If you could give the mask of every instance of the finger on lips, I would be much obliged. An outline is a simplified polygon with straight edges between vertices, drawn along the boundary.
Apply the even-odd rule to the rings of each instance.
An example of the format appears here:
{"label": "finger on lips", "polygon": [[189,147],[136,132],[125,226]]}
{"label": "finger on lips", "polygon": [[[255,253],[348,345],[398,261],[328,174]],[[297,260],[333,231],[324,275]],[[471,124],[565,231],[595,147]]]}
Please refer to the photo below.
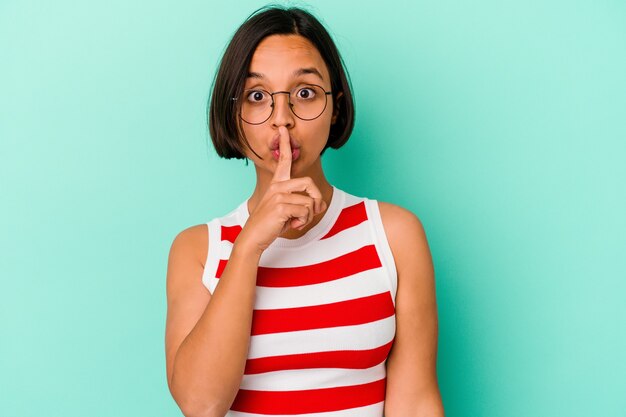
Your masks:
{"label": "finger on lips", "polygon": [[[279,129],[279,151],[280,153],[272,182],[279,182],[286,181],[291,179],[292,151],[290,144],[289,130],[285,127],[280,125]],[[314,199],[312,207],[308,207],[310,211],[306,216],[292,219],[292,226],[301,229],[305,226],[308,221],[311,214],[316,215],[320,213],[326,208],[326,204],[323,200],[321,194],[314,184],[312,188],[305,186],[303,191]]]}
{"label": "finger on lips", "polygon": [[274,181],[283,181],[291,179],[291,170],[292,154],[290,145],[289,134],[287,130],[284,126],[279,126],[279,149],[280,153],[276,169],[274,176]]}

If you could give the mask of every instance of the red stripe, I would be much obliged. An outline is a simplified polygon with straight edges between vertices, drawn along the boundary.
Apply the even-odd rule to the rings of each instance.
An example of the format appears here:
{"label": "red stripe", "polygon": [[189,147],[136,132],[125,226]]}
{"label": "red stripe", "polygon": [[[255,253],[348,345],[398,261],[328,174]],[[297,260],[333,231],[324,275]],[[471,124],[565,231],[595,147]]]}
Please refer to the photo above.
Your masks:
{"label": "red stripe", "polygon": [[[268,287],[288,287],[317,284],[334,280],[350,276],[364,271],[381,267],[382,265],[374,245],[367,245],[362,248],[330,260],[315,264],[301,266],[280,268],[259,266],[257,269],[257,285]],[[226,266],[228,260],[224,259],[220,259],[217,269],[215,274],[216,278],[220,278]]]}
{"label": "red stripe", "polygon": [[364,200],[361,202],[348,207],[343,208],[337,219],[327,234],[320,239],[321,240],[328,238],[344,230],[348,229],[357,225],[368,219],[367,217]]}
{"label": "red stripe", "polygon": [[224,259],[220,259],[218,263],[218,264],[215,275],[216,278],[220,278],[225,268],[228,261],[229,260]]}
{"label": "red stripe", "polygon": [[228,226],[221,225],[221,240],[225,240],[230,242],[234,244],[235,240],[240,232],[241,232],[242,228],[240,225]]}
{"label": "red stripe", "polygon": [[368,323],[389,317],[394,314],[394,307],[390,292],[388,291],[379,294],[348,300],[326,304],[310,306],[267,310],[254,310],[252,320],[251,335],[269,334],[274,333],[356,325]]}
{"label": "red stripe", "polygon": [[[343,208],[332,227],[327,234],[320,239],[320,240],[328,238],[342,231],[368,220],[364,201],[363,201],[348,207]],[[221,228],[221,240],[225,240],[233,243],[242,229],[241,225],[226,226],[222,225]]]}
{"label": "red stripe", "polygon": [[246,361],[245,374],[257,374],[267,372],[286,370],[320,368],[330,368],[363,369],[370,368],[386,360],[395,339],[392,339],[389,343],[373,349],[361,350],[342,350],[336,351],[316,352],[249,359]]}
{"label": "red stripe", "polygon": [[317,284],[334,280],[350,276],[364,271],[381,267],[381,263],[374,245],[368,245],[354,251],[330,260],[315,264],[302,266],[281,268],[265,267],[259,267],[257,274],[257,285],[268,287],[288,287]]}
{"label": "red stripe", "polygon": [[240,389],[230,409],[234,411],[264,414],[297,414],[330,412],[371,405],[385,400],[386,377],[370,383],[340,387],[290,391],[261,391]]}

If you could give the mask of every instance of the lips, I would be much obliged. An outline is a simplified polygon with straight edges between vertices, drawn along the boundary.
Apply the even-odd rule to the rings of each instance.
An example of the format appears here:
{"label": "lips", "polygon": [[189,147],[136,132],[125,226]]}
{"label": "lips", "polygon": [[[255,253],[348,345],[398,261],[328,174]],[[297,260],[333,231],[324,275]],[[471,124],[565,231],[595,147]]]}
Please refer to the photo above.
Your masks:
{"label": "lips", "polygon": [[[274,137],[272,143],[270,147],[270,149],[272,152],[278,149],[279,149],[280,134],[278,132]],[[296,143],[290,134],[290,144],[292,151],[295,149],[299,149],[300,145]]]}
{"label": "lips", "polygon": [[[297,160],[299,157],[300,153],[300,149],[298,148],[293,148],[292,151],[292,162]],[[276,150],[272,150],[272,156],[274,160],[279,161],[280,151],[279,149],[274,149]]]}

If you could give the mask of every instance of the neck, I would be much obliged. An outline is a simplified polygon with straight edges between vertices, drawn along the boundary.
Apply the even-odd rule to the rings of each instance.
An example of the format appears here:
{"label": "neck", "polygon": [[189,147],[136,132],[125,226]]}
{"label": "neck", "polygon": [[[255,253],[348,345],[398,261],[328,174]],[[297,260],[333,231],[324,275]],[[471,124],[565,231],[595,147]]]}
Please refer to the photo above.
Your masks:
{"label": "neck", "polygon": [[[321,164],[321,158],[318,158],[317,162],[306,171],[295,173],[294,178],[306,177],[310,177],[319,189],[322,195],[322,199],[326,202],[326,207],[329,207],[333,192],[332,186],[325,177]],[[273,177],[273,173],[255,165],[257,177],[256,186],[253,193],[250,197],[248,203],[248,209],[251,214],[254,211],[260,200],[266,193]],[[327,210],[319,214],[302,230],[290,229],[280,237],[292,238],[296,238],[303,235],[320,221]],[[297,194],[308,195],[305,191],[296,191]]]}

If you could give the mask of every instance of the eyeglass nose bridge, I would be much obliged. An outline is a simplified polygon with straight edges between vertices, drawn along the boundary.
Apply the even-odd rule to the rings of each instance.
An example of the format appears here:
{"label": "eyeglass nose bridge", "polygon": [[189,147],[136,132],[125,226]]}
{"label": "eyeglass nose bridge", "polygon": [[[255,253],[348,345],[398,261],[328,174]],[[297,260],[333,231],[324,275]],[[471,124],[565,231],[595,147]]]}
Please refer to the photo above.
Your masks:
{"label": "eyeglass nose bridge", "polygon": [[275,103],[274,96],[276,94],[287,94],[288,96],[288,103],[290,107],[291,108],[293,112],[293,105],[291,101],[291,92],[289,91],[275,91],[277,92],[269,93],[272,98],[272,104],[271,102],[272,111],[273,113]]}
{"label": "eyeglass nose bridge", "polygon": [[299,117],[295,112],[293,109],[293,104],[291,101],[291,92],[289,91],[276,91],[272,93],[269,93],[271,97],[272,101],[271,102],[271,110],[270,114],[266,120],[266,121],[270,119],[273,116],[275,108],[275,102],[274,95],[277,94],[287,94],[288,96],[287,98],[290,111],[292,112],[292,114],[299,118]]}

